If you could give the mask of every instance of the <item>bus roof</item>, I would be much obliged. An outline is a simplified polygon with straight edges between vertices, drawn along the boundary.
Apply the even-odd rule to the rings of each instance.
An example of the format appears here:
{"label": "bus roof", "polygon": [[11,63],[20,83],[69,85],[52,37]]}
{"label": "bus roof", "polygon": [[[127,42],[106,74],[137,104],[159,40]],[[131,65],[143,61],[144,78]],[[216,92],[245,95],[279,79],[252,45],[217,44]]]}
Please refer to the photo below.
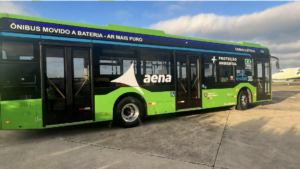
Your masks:
{"label": "bus roof", "polygon": [[72,22],[56,20],[42,18],[27,16],[12,14],[4,13],[0,13],[0,18],[8,18],[25,20],[32,21],[42,22],[47,23],[58,24],[62,25],[75,26],[87,28],[98,29],[114,31],[117,31],[131,33],[142,34],[156,36],[172,38],[179,39],[197,41],[203,42],[214,43],[222,44],[239,46],[244,47],[263,48],[267,49],[267,47],[262,46],[259,44],[244,42],[235,43],[229,42],[211,40],[194,38],[175,35],[165,34],[164,31],[159,30],[155,30],[143,28],[139,28],[119,25],[109,24],[107,26],[103,26],[87,24]]}

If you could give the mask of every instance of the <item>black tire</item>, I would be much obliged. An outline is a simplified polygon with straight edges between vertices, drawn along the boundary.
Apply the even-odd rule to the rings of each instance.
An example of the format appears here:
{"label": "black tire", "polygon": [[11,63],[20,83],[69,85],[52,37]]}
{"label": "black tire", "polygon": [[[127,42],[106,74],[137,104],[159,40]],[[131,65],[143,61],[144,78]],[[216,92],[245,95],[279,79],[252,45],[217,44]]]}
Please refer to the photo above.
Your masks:
{"label": "black tire", "polygon": [[249,102],[248,93],[244,90],[240,91],[240,92],[238,96],[238,99],[236,108],[239,110],[246,110],[248,108]]}
{"label": "black tire", "polygon": [[140,124],[141,118],[142,116],[143,118],[144,111],[144,107],[143,105],[137,98],[133,97],[125,97],[127,98],[123,98],[117,105],[115,109],[115,116],[117,124],[123,127],[134,127]]}

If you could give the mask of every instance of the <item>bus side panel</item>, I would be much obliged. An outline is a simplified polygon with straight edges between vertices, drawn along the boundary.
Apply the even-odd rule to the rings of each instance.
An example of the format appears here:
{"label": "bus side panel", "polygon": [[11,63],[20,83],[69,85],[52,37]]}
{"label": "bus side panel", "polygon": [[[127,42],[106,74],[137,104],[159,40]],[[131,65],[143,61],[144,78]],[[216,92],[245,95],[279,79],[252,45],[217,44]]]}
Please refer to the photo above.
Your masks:
{"label": "bus side panel", "polygon": [[[142,88],[140,89],[142,90],[144,94],[140,93],[139,91],[132,87],[122,87],[120,88],[115,90],[105,95],[96,95],[95,98],[95,121],[105,121],[112,120],[113,118],[113,108],[116,101],[120,96],[126,93],[135,93],[140,95],[145,99],[147,106],[147,114],[150,115],[160,114],[171,113],[176,111],[174,94],[170,91],[158,92],[151,92]],[[152,105],[148,105],[148,103],[152,103]]]}
{"label": "bus side panel", "polygon": [[2,121],[1,108],[1,92],[0,94],[0,130],[2,130]]}
{"label": "bus side panel", "polygon": [[[175,91],[153,92],[146,91],[149,92],[144,97],[147,103],[147,112],[148,115],[153,115],[171,113],[176,112],[176,104]],[[151,105],[148,104],[149,103],[151,103]]]}
{"label": "bus side panel", "polygon": [[37,128],[36,121],[36,108],[37,100],[35,99],[30,99],[28,100],[23,100],[5,101],[1,101],[2,128],[3,130],[16,129],[35,129]]}
{"label": "bus side panel", "polygon": [[44,128],[43,125],[43,118],[42,99],[36,99],[36,116],[37,128],[40,129]]}
{"label": "bus side panel", "polygon": [[203,90],[202,92],[203,104],[203,108],[210,108],[226,106],[230,106],[237,105],[237,100],[238,94],[241,88],[245,87],[249,88],[252,94],[252,102],[256,102],[256,87],[255,87],[248,83],[240,83],[240,84],[233,88],[219,89],[215,89]]}

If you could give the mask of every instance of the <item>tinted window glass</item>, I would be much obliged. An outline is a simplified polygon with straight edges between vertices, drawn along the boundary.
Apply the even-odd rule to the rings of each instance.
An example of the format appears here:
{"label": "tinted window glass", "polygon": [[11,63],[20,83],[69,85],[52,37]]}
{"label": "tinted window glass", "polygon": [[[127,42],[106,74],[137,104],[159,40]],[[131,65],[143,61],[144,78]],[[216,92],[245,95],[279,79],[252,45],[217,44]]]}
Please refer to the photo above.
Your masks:
{"label": "tinted window glass", "polygon": [[[137,63],[135,51],[131,50],[103,50],[101,55],[99,58],[99,65],[100,77],[96,79],[95,80],[96,86],[103,87],[127,86],[127,85],[120,83],[116,83],[110,82],[115,79],[116,79],[127,72],[132,65],[133,65],[135,76],[137,73]],[[136,79],[138,79],[137,76]]]}
{"label": "tinted window glass", "polygon": [[253,66],[252,61],[251,59],[242,57],[238,57],[236,69],[236,81],[238,82],[249,81],[253,81],[252,70]]}
{"label": "tinted window glass", "polygon": [[118,50],[103,50],[102,56],[101,56],[99,61],[100,65],[100,74],[103,75],[120,75],[124,73],[129,69],[132,64],[134,64],[134,71],[136,75],[137,73],[136,60],[134,51]]}
{"label": "tinted window glass", "polygon": [[29,43],[11,42],[3,42],[2,45],[2,59],[7,60],[32,60],[34,59],[33,52],[33,44]]}
{"label": "tinted window glass", "polygon": [[112,57],[101,57],[99,61],[100,63],[100,74],[103,75],[120,75],[126,72],[130,67],[133,62],[134,65],[134,70],[135,74],[137,74],[136,59],[134,58],[130,58]]}
{"label": "tinted window glass", "polygon": [[209,55],[205,55],[201,58],[203,58],[202,71],[204,76],[203,75],[203,79],[202,77],[204,83],[211,82],[216,82],[216,65],[217,63],[216,56]]}
{"label": "tinted window glass", "polygon": [[234,76],[234,66],[228,66],[223,65],[219,66],[219,82],[233,82],[235,81]]}
{"label": "tinted window glass", "polygon": [[155,52],[141,51],[141,74],[170,74],[170,57],[169,53],[157,52]]}
{"label": "tinted window glass", "polygon": [[[161,52],[145,51],[141,51],[140,55],[141,57],[141,79],[140,84],[147,85],[169,85],[171,82],[171,76],[167,76],[167,75],[171,75],[171,71],[170,54],[166,52]],[[147,80],[144,79],[146,78]]]}

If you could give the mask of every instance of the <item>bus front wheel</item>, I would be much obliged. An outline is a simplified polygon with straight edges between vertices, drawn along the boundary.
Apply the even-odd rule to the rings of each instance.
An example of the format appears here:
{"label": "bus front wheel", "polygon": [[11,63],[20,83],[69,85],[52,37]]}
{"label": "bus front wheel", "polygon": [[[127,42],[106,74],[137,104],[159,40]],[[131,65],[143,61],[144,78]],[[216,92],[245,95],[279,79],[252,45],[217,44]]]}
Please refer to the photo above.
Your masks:
{"label": "bus front wheel", "polygon": [[244,90],[243,90],[239,93],[238,98],[238,102],[236,108],[239,110],[246,110],[248,107],[249,101],[247,92]]}
{"label": "bus front wheel", "polygon": [[143,105],[137,98],[133,97],[125,97],[118,103],[115,110],[117,123],[123,127],[133,127],[139,125],[140,121],[140,118],[144,112],[144,107]]}

